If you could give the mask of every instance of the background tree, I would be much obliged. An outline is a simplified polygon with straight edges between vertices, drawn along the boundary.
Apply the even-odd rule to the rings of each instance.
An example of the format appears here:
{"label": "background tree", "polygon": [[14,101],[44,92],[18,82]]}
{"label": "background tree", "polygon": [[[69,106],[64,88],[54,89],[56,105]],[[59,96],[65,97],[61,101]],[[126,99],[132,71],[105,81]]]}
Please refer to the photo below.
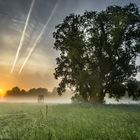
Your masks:
{"label": "background tree", "polygon": [[[110,95],[118,98],[124,94],[124,83],[128,81],[132,77],[136,76],[139,68],[136,64],[136,59],[139,53],[140,31],[140,15],[137,6],[133,4],[128,4],[130,5],[122,7],[118,6],[109,6],[105,11],[97,12],[85,12],[83,16],[77,15],[72,15],[68,16],[64,19],[63,23],[56,26],[56,31],[53,35],[55,40],[54,48],[60,51],[60,57],[57,58],[57,67],[54,74],[56,79],[60,77],[62,79],[59,85],[58,90],[59,94],[62,94],[67,86],[75,88],[75,92],[78,92],[86,101],[89,95],[93,99],[97,99],[102,102],[106,92],[110,94]],[[119,89],[116,91],[116,87]]]}
{"label": "background tree", "polygon": [[127,83],[127,88],[128,94],[129,96],[133,96],[133,99],[138,100],[138,99],[140,96],[140,82],[135,79],[130,79]]}
{"label": "background tree", "polygon": [[21,96],[26,97],[31,97],[29,96],[33,97],[38,96],[40,94],[42,94],[47,95],[48,93],[48,89],[44,88],[34,88],[30,89],[27,91],[26,92],[23,88],[22,90],[18,87],[13,87],[12,89],[7,91],[6,94],[6,96],[21,97]]}
{"label": "background tree", "polygon": [[37,95],[41,94],[47,95],[48,94],[48,90],[45,88],[33,88],[28,91],[28,95],[33,96],[39,96]]}
{"label": "background tree", "polygon": [[20,88],[16,86],[17,87],[13,87],[10,91],[9,89],[6,94],[8,96],[20,96],[20,92],[21,92]]}

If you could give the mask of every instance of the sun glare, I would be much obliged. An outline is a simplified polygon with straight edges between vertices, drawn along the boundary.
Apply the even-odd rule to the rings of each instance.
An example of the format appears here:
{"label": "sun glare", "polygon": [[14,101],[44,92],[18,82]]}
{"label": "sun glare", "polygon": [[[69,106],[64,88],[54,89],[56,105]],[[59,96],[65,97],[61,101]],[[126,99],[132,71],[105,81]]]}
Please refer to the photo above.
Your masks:
{"label": "sun glare", "polygon": [[5,93],[3,89],[1,87],[0,90],[0,97],[6,96],[5,95]]}

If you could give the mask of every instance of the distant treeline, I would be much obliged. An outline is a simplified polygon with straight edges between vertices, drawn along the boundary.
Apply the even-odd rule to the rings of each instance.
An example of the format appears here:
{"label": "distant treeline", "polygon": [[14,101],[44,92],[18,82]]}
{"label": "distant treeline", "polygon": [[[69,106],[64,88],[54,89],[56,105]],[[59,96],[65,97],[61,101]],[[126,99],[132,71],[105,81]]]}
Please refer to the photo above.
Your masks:
{"label": "distant treeline", "polygon": [[[7,90],[6,95],[6,97],[37,97],[39,95],[43,95],[48,97],[52,97],[56,96],[54,97],[59,97],[57,90],[57,89],[55,86],[51,92],[47,90],[49,89],[45,88],[40,88],[42,87],[38,88],[32,88],[28,90],[22,89],[21,89],[17,86],[13,87],[11,90]],[[68,90],[64,93],[66,93],[63,97],[67,96],[71,96],[73,92],[69,90]]]}
{"label": "distant treeline", "polygon": [[50,94],[48,90],[49,89],[43,88],[34,88],[30,89],[27,91],[23,89],[20,89],[20,88],[16,86],[17,87],[13,87],[10,91],[9,89],[6,93],[6,96],[14,97],[29,96],[38,96],[39,94],[48,95]]}

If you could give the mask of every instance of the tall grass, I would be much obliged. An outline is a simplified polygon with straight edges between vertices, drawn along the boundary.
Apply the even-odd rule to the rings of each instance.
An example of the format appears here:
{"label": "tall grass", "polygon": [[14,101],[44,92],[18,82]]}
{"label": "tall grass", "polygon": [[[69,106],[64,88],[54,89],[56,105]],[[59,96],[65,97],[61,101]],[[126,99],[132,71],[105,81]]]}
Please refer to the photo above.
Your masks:
{"label": "tall grass", "polygon": [[19,140],[140,140],[140,106],[120,105],[96,105],[82,104],[60,105],[53,105],[45,106],[47,105],[19,104],[0,104],[0,139]]}

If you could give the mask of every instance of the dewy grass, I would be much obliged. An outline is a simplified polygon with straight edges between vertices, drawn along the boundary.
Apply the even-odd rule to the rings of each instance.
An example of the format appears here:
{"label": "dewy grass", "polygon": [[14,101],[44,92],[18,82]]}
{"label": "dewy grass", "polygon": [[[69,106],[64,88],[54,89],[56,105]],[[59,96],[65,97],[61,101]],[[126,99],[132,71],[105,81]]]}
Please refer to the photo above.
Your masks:
{"label": "dewy grass", "polygon": [[126,105],[95,105],[81,104],[59,105],[53,105],[45,106],[47,105],[25,104],[0,104],[0,139],[19,140],[140,140],[140,106],[132,105],[134,106]]}

